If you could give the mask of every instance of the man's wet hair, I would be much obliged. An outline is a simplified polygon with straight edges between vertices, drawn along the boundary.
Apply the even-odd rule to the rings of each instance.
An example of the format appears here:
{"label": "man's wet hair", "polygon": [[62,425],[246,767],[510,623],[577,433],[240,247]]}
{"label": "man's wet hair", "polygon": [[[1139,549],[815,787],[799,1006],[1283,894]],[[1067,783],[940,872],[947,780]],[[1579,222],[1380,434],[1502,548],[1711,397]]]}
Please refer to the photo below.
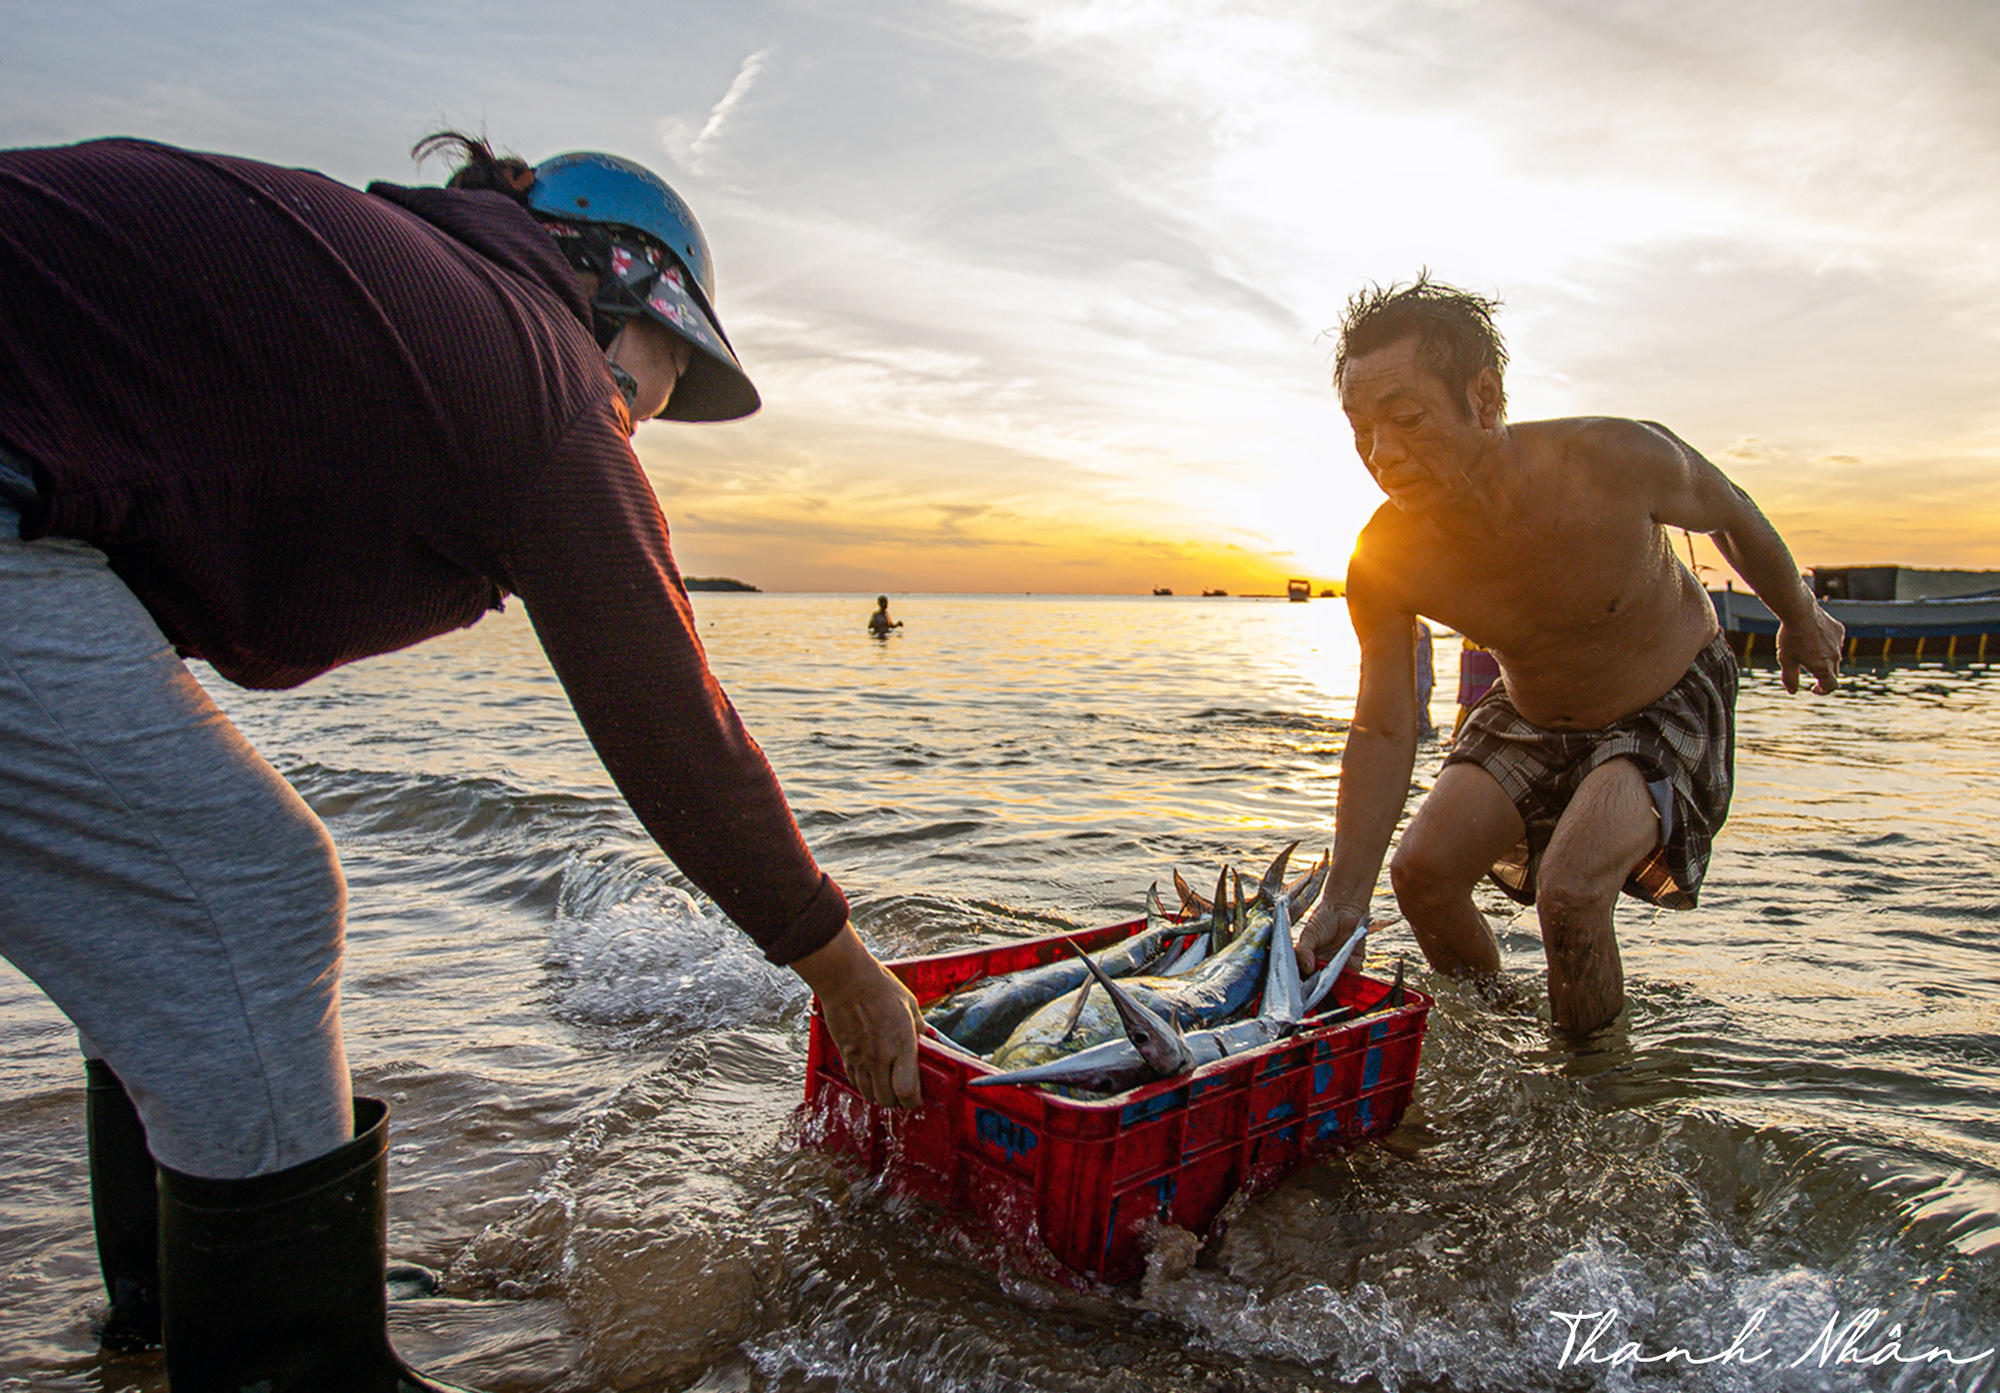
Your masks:
{"label": "man's wet hair", "polygon": [[1351,297],[1340,325],[1333,372],[1336,388],[1350,359],[1416,337],[1419,363],[1449,390],[1462,411],[1466,409],[1465,394],[1482,369],[1491,367],[1503,383],[1501,404],[1504,410],[1504,374],[1508,352],[1492,322],[1501,301],[1435,281],[1425,269],[1412,284],[1371,285]]}

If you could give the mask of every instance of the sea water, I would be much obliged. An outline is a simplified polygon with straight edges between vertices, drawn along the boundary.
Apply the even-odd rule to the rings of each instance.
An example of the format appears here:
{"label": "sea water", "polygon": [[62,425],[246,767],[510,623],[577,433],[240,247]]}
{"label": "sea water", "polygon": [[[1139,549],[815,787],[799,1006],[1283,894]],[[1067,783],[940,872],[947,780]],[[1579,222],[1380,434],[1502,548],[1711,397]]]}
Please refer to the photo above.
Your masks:
{"label": "sea water", "polygon": [[[1551,1033],[1535,920],[1496,892],[1483,894],[1507,952],[1506,990],[1482,992],[1428,974],[1384,887],[1369,971],[1403,962],[1436,1000],[1413,1104],[1397,1132],[1239,1207],[1206,1247],[1166,1233],[1143,1281],[1073,1290],[1029,1258],[961,1234],[796,1139],[808,998],[677,876],[615,796],[517,608],[464,632],[273,695],[209,689],[327,822],[342,849],[352,897],[343,1007],[357,1090],[392,1102],[390,1250],[443,1272],[442,1293],[394,1303],[398,1347],[443,1377],[495,1390],[1092,1390],[1993,1389],[2000,1386],[2000,778],[2000,673],[1980,667],[1851,671],[1835,696],[1787,695],[1769,669],[1743,674],[1736,800],[1698,910],[1619,909],[1630,1011],[1583,1048]],[[894,604],[907,626],[881,642],[864,633],[871,597],[699,593],[693,603],[714,666],[784,781],[810,845],[850,894],[859,930],[883,957],[942,950],[1130,917],[1176,867],[1201,886],[1225,863],[1253,872],[1289,841],[1325,845],[1358,664],[1343,605],[1242,599],[906,596]],[[101,1358],[74,1035],[30,983],[0,963],[0,1389],[164,1389],[158,1357]],[[1440,635],[1435,720],[1450,727],[1458,642]],[[1441,750],[1421,748],[1411,803],[1437,774]]]}

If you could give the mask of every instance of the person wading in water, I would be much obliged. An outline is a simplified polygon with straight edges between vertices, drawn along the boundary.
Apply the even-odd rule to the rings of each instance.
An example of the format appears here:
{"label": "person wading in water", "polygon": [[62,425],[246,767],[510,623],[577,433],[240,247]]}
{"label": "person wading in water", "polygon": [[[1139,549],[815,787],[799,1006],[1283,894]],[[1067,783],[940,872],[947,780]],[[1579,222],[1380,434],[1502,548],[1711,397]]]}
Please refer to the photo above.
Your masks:
{"label": "person wading in water", "polygon": [[894,629],[902,627],[901,621],[891,620],[889,613],[889,602],[887,596],[878,596],[877,608],[870,616],[868,623],[869,632],[876,637],[885,637]]}
{"label": "person wading in water", "polygon": [[1659,424],[1602,417],[1513,423],[1504,418],[1504,348],[1490,320],[1496,303],[1424,278],[1411,285],[1361,293],[1350,304],[1336,352],[1335,382],[1361,461],[1388,498],[1361,533],[1347,574],[1347,606],[1361,646],[1360,687],[1339,778],[1336,852],[1327,890],[1298,935],[1302,969],[1345,942],[1364,913],[1408,794],[1418,730],[1412,645],[1419,614],[1439,621],[1495,653],[1502,677],[1467,717],[1436,782],[1402,836],[1389,872],[1398,903],[1433,969],[1466,977],[1498,973],[1501,951],[1471,892],[1488,874],[1515,900],[1538,905],[1555,1025],[1579,1037],[1612,1021],[1625,999],[1612,908],[1621,889],[1666,907],[1693,907],[1731,794],[1736,667],[1704,588],[1674,554],[1666,528],[1703,532],[1782,621],[1777,641],[1785,688],[1796,692],[1802,667],[1823,695],[1836,687],[1843,628],[1815,603],[1781,538],[1749,497],[1697,452]]}
{"label": "person wading in water", "polygon": [[669,857],[777,962],[806,979],[861,1094],[879,1104],[917,1105],[916,1002],[854,935],[843,894],[806,849],[775,776],[707,667],[659,507],[630,444],[634,420],[732,420],[761,404],[716,319],[710,252],[689,208],[643,166],[589,151],[528,165],[449,132],[419,145],[463,160],[447,188],[347,187],[314,173],[128,139],[0,154],[0,669],[0,949],[77,1024],[86,1064],[94,1220],[112,1311],[101,1338],[115,1347],[163,1340],[173,1389],[373,1392],[434,1387],[396,1360],[384,1331],[383,1240],[387,1108],[351,1093],[338,1010],[346,885],[325,827],[210,701],[180,658],[199,657],[232,683],[274,689],[467,625],[518,596],[596,751],[639,819]]}

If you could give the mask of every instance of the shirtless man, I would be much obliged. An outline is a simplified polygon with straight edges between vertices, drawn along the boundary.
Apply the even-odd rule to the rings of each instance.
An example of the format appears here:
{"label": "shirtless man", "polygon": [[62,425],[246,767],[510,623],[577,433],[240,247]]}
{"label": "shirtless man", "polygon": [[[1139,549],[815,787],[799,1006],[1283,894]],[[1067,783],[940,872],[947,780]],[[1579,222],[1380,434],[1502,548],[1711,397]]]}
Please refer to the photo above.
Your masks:
{"label": "shirtless man", "polygon": [[1335,381],[1361,460],[1388,499],[1361,533],[1347,576],[1347,601],[1362,653],[1359,694],[1340,773],[1336,854],[1328,893],[1303,926],[1297,947],[1303,968],[1333,953],[1364,914],[1408,792],[1418,732],[1411,649],[1417,615],[1436,619],[1496,653],[1502,678],[1470,716],[1435,785],[1404,832],[1389,871],[1397,900],[1432,968],[1457,976],[1493,975],[1501,965],[1498,941],[1471,896],[1483,876],[1539,911],[1555,1025],[1576,1037],[1603,1027],[1623,1009],[1623,977],[1612,913],[1621,888],[1667,907],[1693,907],[1730,794],[1736,669],[1702,585],[1675,557],[1666,528],[1703,532],[1781,620],[1777,650],[1787,691],[1809,670],[1820,694],[1835,688],[1843,629],[1813,600],[1781,538],[1749,497],[1697,452],[1658,424],[1606,417],[1511,423],[1504,418],[1504,349],[1490,321],[1496,303],[1422,278],[1415,285],[1363,292],[1350,303],[1336,357]]}

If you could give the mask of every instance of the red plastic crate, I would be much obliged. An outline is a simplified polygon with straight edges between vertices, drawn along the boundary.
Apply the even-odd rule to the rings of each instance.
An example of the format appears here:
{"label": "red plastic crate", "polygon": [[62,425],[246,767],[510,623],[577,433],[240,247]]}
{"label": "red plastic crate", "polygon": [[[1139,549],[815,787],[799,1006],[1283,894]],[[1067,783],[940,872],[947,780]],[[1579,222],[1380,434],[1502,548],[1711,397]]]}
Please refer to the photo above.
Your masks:
{"label": "red plastic crate", "polygon": [[[816,1006],[811,1019],[802,1141],[853,1157],[897,1187],[983,1225],[1009,1241],[1043,1244],[1064,1267],[1084,1276],[1117,1282],[1144,1269],[1143,1228],[1152,1218],[1204,1235],[1231,1194],[1267,1190],[1312,1160],[1382,1135],[1395,1126],[1410,1100],[1431,998],[1408,989],[1404,1007],[1312,1028],[1283,1041],[1100,1101],[1072,1100],[1030,1085],[968,1086],[969,1078],[995,1071],[920,1039],[919,1066],[925,1106],[912,1112],[874,1107],[854,1092]],[[1145,929],[1144,919],[1079,932],[885,964],[927,1005],[964,983],[1069,957],[1065,937],[1090,952]],[[1332,1002],[1369,1011],[1384,1002],[1391,985],[1348,971],[1335,985]]]}

